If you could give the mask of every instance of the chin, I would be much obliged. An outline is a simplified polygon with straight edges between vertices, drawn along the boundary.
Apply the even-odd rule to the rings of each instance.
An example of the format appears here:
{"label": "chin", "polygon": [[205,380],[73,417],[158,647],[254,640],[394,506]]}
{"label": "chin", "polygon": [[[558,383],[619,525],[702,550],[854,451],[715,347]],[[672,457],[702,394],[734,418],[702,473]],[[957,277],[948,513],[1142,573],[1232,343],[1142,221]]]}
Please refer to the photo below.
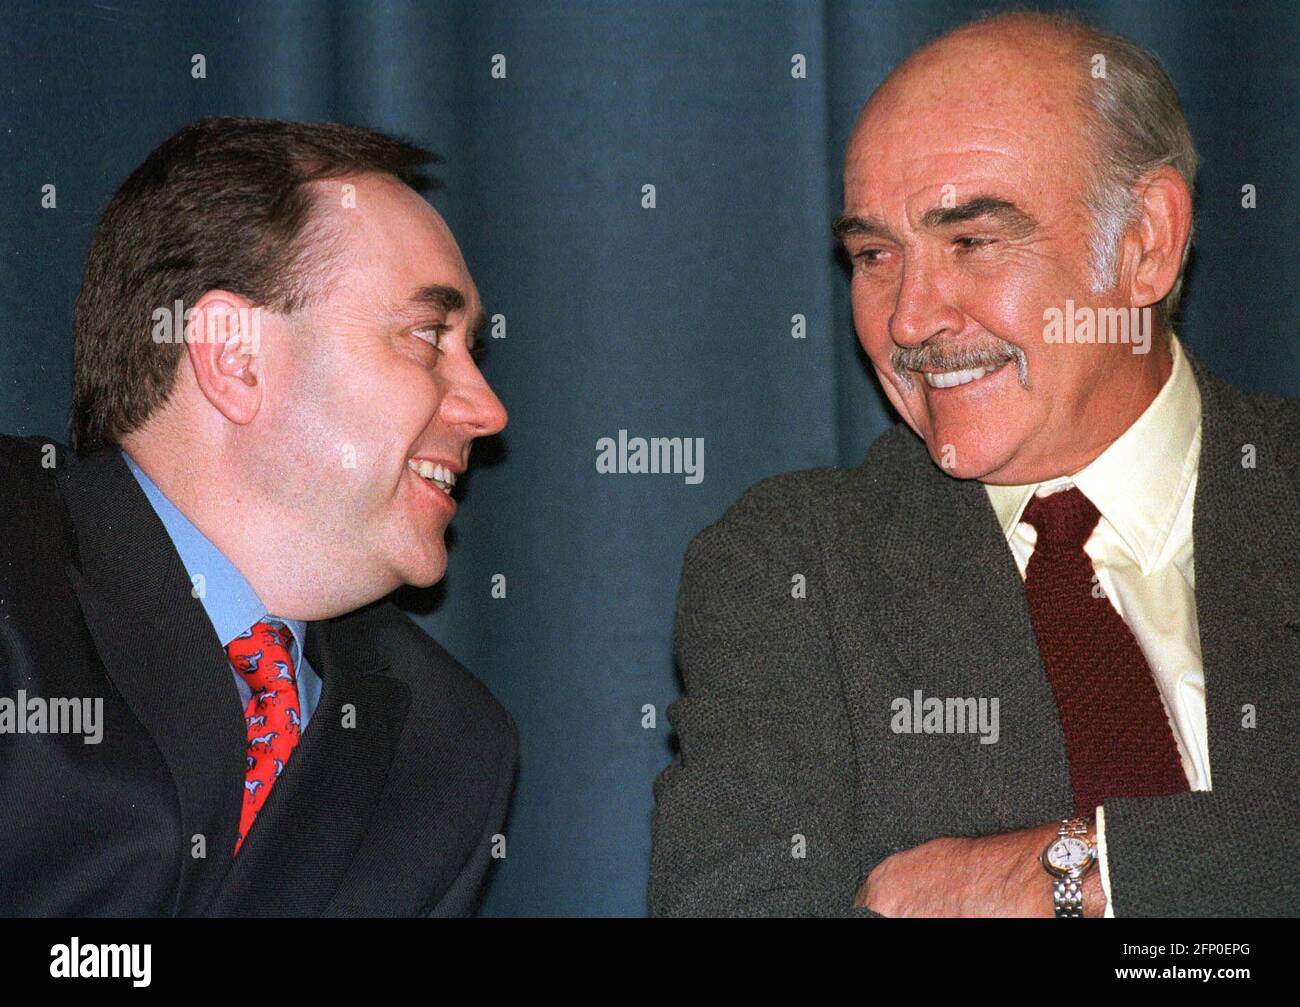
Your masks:
{"label": "chin", "polygon": [[[1011,452],[1003,446],[933,433],[926,440],[927,450],[934,464],[951,477],[965,480],[980,479],[1002,468],[1009,460]],[[951,449],[945,455],[945,445]]]}
{"label": "chin", "polygon": [[439,582],[445,575],[447,567],[447,558],[444,554],[405,571],[404,582],[409,586],[419,588],[428,588]]}
{"label": "chin", "polygon": [[406,556],[406,561],[398,566],[398,575],[404,584],[410,587],[432,587],[447,574],[447,549],[440,541],[428,554],[420,556],[413,560],[411,556]]}

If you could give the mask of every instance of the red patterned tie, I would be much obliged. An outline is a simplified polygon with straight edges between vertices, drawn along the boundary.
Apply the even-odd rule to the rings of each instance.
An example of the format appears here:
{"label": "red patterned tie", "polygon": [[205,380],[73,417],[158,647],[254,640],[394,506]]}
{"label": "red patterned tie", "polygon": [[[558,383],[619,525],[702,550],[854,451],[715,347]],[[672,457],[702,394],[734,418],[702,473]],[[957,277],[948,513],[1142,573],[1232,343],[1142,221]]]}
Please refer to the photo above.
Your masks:
{"label": "red patterned tie", "polygon": [[1025,587],[1038,645],[1055,695],[1067,748],[1077,815],[1089,816],[1109,797],[1169,795],[1189,789],[1167,716],[1147,662],[1133,633],[1106,597],[1093,595],[1094,568],[1083,547],[1099,521],[1100,513],[1081,491],[1074,487],[1043,497],[1032,497],[1021,519],[1036,528],[1039,535],[1027,568]]}
{"label": "red patterned tie", "polygon": [[300,711],[295,668],[290,654],[291,630],[279,621],[258,621],[249,631],[228,643],[226,650],[232,667],[245,678],[253,692],[245,710],[247,733],[245,790],[235,848],[237,853],[276,780],[280,775],[300,737]]}

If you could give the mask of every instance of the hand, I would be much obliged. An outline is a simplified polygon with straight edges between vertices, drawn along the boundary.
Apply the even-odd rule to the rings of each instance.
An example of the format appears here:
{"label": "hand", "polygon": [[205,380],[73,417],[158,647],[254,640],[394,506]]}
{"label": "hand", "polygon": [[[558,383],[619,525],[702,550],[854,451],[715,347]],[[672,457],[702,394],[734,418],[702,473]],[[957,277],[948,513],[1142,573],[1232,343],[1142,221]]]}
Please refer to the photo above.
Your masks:
{"label": "hand", "polygon": [[[855,897],[854,904],[887,916],[966,917],[981,916],[1054,917],[1050,878],[1038,860],[1042,851],[1058,833],[1059,822],[1051,822],[1035,828],[973,839],[952,837],[938,838],[886,858],[874,868]],[[1085,916],[1103,916],[1105,901],[1098,868],[1092,868],[1083,879]]]}

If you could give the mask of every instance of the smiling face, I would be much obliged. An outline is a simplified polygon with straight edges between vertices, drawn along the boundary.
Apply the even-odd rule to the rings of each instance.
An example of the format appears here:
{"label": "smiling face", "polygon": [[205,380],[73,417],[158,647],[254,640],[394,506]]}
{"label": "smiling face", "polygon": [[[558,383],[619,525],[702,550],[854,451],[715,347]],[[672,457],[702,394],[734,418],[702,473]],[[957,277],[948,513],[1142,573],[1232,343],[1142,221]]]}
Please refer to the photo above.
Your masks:
{"label": "smiling face", "polygon": [[1089,239],[1093,223],[1083,203],[1090,156],[1076,99],[1079,72],[1062,41],[1049,34],[1021,29],[1018,35],[976,31],[952,35],[914,57],[887,80],[863,111],[848,147],[844,171],[845,211],[835,227],[853,263],[851,294],[855,328],[890,401],[949,475],[1015,485],[1072,473],[1086,465],[1139,416],[1167,375],[1168,353],[1134,354],[1129,344],[1046,343],[1045,312],[1075,307],[1129,307],[1123,282],[1104,293],[1093,293]]}
{"label": "smiling face", "polygon": [[[389,176],[370,175],[317,183],[332,265],[324,292],[303,312],[265,320],[263,380],[267,383],[257,423],[243,427],[242,478],[259,502],[259,523],[276,528],[298,557],[309,557],[307,574],[331,585],[313,594],[330,598],[325,611],[347,611],[405,584],[427,586],[444,576],[447,561],[444,533],[458,506],[447,491],[468,465],[472,440],[501,431],[507,413],[478,370],[470,351],[484,320],[479,297],[455,241],[441,217],[411,189]],[[343,183],[355,185],[355,208],[340,206]]]}

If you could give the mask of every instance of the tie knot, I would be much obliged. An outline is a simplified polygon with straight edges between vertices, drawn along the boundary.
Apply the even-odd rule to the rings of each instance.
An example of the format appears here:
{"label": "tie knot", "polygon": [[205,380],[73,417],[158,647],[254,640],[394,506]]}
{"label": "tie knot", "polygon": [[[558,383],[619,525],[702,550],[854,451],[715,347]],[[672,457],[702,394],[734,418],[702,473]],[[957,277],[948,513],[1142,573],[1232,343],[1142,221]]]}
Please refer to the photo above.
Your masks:
{"label": "tie knot", "polygon": [[292,632],[287,626],[277,620],[264,620],[256,623],[247,631],[231,641],[226,648],[231,665],[244,678],[255,693],[274,692],[282,688],[296,689],[293,662],[290,651]]}
{"label": "tie knot", "polygon": [[1098,509],[1076,486],[1043,497],[1033,496],[1020,519],[1036,528],[1039,538],[1036,547],[1059,548],[1078,550],[1082,548],[1095,528],[1100,516]]}

